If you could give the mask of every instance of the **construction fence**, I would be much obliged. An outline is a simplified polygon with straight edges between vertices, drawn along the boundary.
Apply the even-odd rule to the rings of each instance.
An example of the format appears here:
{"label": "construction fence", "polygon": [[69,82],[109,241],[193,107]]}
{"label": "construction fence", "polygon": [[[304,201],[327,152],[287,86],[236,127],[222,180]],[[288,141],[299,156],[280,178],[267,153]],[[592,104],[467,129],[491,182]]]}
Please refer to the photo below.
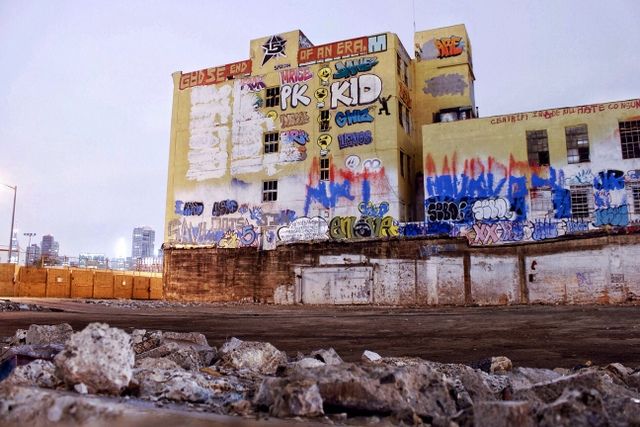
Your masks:
{"label": "construction fence", "polygon": [[129,299],[163,299],[163,279],[161,273],[141,272],[134,272],[73,268],[50,268],[18,266],[14,264],[0,263],[0,297],[28,297],[39,298],[43,297],[62,298]]}

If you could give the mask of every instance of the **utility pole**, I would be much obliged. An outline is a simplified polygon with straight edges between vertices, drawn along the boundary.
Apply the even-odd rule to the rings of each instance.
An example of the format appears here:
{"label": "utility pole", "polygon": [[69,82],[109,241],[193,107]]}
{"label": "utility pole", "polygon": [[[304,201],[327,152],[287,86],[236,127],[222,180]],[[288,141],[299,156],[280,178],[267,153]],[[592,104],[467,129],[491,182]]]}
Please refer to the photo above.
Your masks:
{"label": "utility pole", "polygon": [[13,186],[7,184],[1,183],[0,184],[11,189],[13,189],[14,192],[13,203],[12,215],[11,226],[9,243],[8,262],[10,264],[13,253],[12,248],[13,233],[14,229],[15,211],[16,201],[17,189],[17,185]]}

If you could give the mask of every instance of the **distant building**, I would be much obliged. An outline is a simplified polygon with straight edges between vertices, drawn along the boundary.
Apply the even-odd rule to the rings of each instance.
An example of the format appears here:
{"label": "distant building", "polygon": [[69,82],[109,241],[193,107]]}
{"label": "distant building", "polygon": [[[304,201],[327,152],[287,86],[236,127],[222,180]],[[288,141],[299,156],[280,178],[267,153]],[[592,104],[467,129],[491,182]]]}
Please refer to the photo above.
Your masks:
{"label": "distant building", "polygon": [[78,266],[84,268],[105,269],[109,268],[108,264],[108,260],[104,254],[80,253],[78,260]]}
{"label": "distant building", "polygon": [[59,251],[59,242],[55,241],[54,237],[51,235],[43,235],[41,243],[41,255],[44,264],[56,264],[58,259]]}
{"label": "distant building", "polygon": [[40,247],[36,244],[32,244],[27,248],[26,255],[26,265],[29,266],[33,265],[40,259],[41,253]]}
{"label": "distant building", "polygon": [[139,258],[154,257],[154,251],[155,231],[149,227],[145,226],[143,227],[137,227],[133,229],[132,248],[132,259],[135,260]]}

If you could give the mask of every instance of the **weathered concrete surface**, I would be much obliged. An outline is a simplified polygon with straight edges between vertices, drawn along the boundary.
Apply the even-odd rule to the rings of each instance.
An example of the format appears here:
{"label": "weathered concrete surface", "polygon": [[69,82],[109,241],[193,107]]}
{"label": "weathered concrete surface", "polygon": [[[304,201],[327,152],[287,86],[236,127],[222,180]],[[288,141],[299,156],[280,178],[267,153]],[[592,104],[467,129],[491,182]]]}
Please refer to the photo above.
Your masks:
{"label": "weathered concrete surface", "polygon": [[640,233],[625,235],[599,235],[582,238],[549,240],[539,243],[470,247],[465,239],[435,239],[431,238],[389,239],[370,241],[300,243],[278,246],[274,251],[257,251],[251,247],[238,249],[166,247],[164,253],[165,296],[170,299],[200,301],[244,301],[319,304],[378,304],[408,306],[417,305],[498,305],[535,303],[608,304],[640,300],[640,273],[636,267],[636,261],[640,255]]}
{"label": "weathered concrete surface", "polygon": [[29,302],[68,311],[62,312],[2,312],[0,336],[12,336],[18,328],[28,329],[32,323],[46,324],[69,323],[77,332],[91,322],[101,321],[131,331],[135,328],[170,330],[184,332],[199,331],[205,335],[211,346],[219,347],[230,337],[235,336],[248,341],[267,341],[291,355],[301,352],[307,355],[319,348],[334,348],[345,361],[358,362],[364,350],[376,351],[383,356],[416,356],[440,362],[471,363],[487,357],[502,355],[508,357],[515,366],[554,368],[558,367],[571,368],[589,360],[598,365],[620,362],[627,366],[640,366],[640,326],[640,310],[635,306],[542,306],[422,308],[414,309],[382,307],[314,307],[294,306],[170,304],[166,302],[137,301],[129,310],[130,302],[121,301],[116,307],[61,300],[16,300],[22,303]]}
{"label": "weathered concrete surface", "polygon": [[55,357],[54,361],[60,376],[68,386],[84,383],[92,393],[104,393],[118,395],[127,387],[132,377],[132,370],[134,363],[134,354],[129,335],[120,329],[112,328],[103,323],[92,323],[84,329],[72,335],[66,343],[64,349]]}

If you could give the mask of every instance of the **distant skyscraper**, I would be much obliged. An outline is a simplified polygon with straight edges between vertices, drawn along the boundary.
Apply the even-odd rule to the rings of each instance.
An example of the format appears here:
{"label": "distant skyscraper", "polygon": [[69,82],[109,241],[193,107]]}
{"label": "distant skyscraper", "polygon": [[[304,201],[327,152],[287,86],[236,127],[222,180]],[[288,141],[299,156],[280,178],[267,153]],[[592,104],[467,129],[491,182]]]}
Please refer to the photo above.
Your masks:
{"label": "distant skyscraper", "polygon": [[133,229],[132,248],[132,257],[134,260],[138,258],[153,257],[154,255],[154,251],[155,231],[149,227],[146,226],[142,227],[138,227]]}
{"label": "distant skyscraper", "polygon": [[59,244],[52,235],[43,235],[41,243],[41,256],[49,263],[55,263],[58,257],[59,248]]}
{"label": "distant skyscraper", "polygon": [[41,253],[40,248],[37,244],[33,244],[27,248],[26,257],[26,265],[29,266],[33,265],[37,262],[40,257]]}

